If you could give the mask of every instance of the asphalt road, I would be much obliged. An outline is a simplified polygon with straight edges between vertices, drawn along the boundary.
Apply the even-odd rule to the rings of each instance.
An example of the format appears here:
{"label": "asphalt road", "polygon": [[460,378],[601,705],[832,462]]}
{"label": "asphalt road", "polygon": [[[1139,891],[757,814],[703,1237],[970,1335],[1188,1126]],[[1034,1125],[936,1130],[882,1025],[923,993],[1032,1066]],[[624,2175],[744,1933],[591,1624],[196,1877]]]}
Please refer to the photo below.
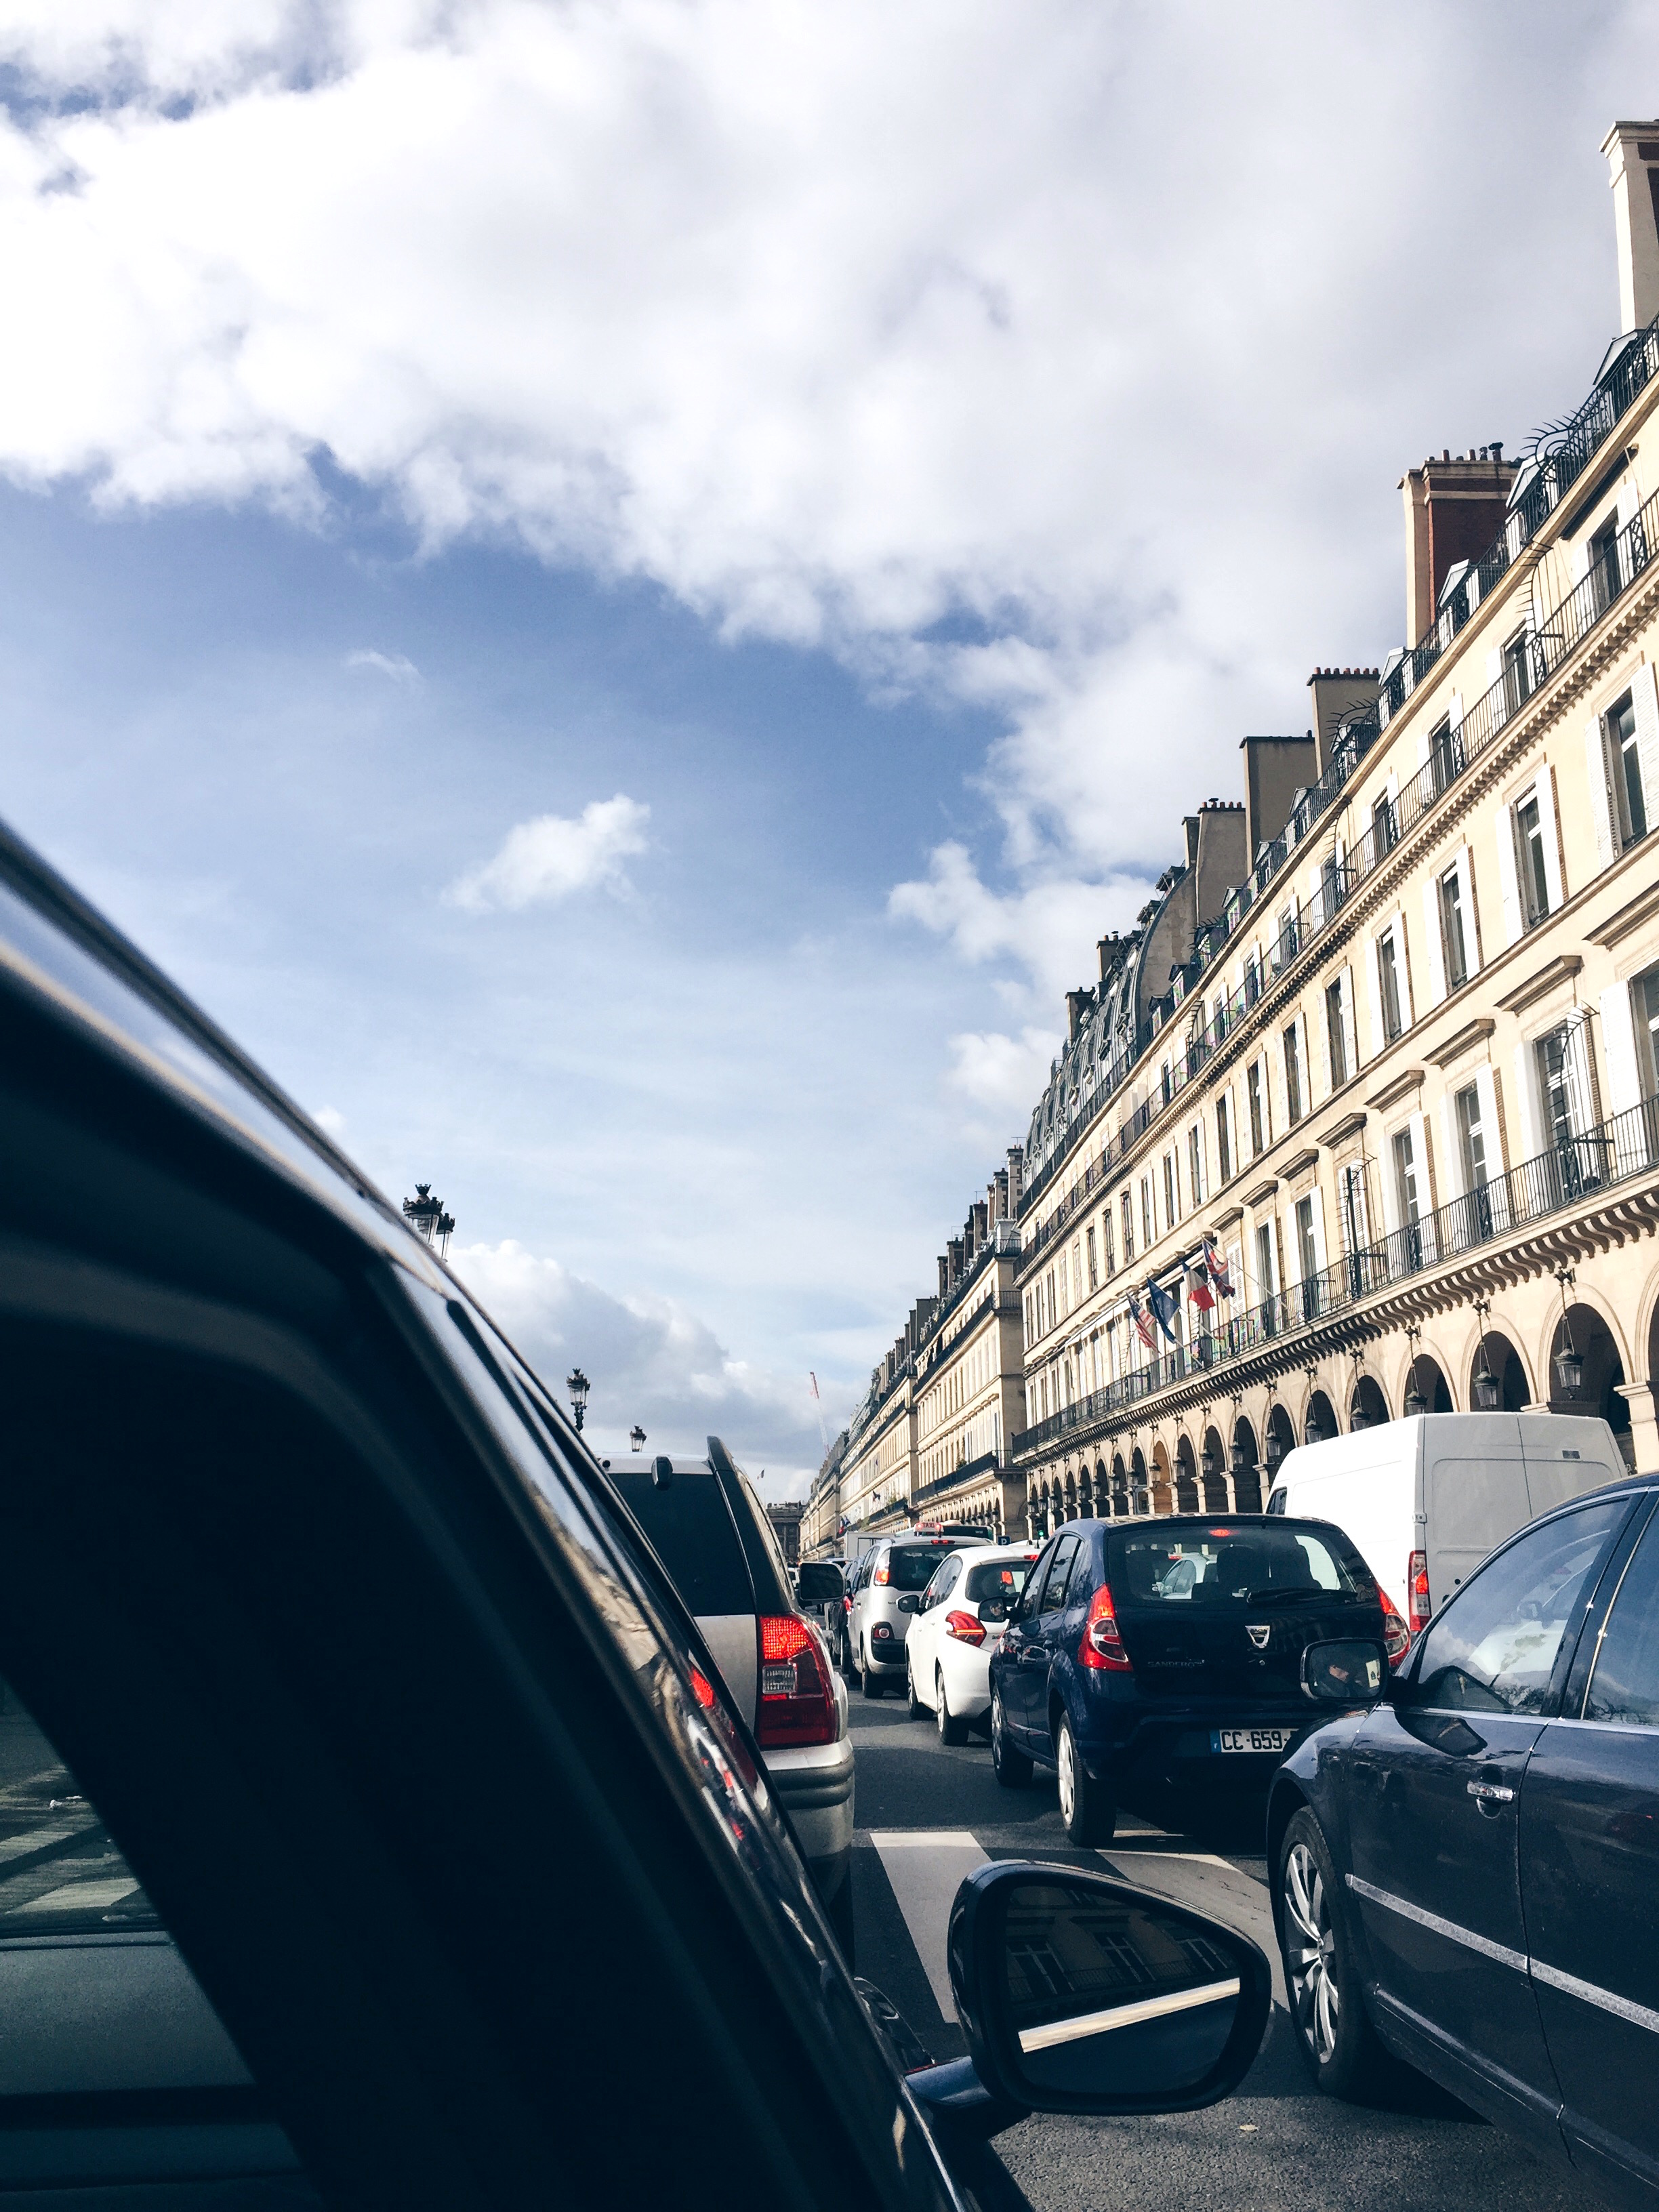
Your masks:
{"label": "asphalt road", "polygon": [[1601,2200],[1425,2083],[1418,2097],[1364,2107],[1320,2098],[1310,2087],[1294,2045],[1271,1929],[1258,1800],[1212,1808],[1163,1802],[1124,1808],[1113,1843],[1100,1853],[1079,1852],[1066,1843],[1051,1778],[1015,1792],[997,1786],[983,1741],[949,1749],[895,1697],[866,1703],[854,1688],[850,1711],[857,1756],[854,1908],[859,1972],[884,1988],[935,2057],[958,2056],[965,2047],[949,2000],[943,1953],[946,1917],[957,1882],[984,1858],[1029,1856],[1065,1863],[1102,1863],[1250,1934],[1273,1960],[1277,2003],[1262,2051],[1236,2096],[1201,2113],[1122,2121],[1034,2118],[1000,2138],[998,2148],[1037,2212],[1590,2212]]}

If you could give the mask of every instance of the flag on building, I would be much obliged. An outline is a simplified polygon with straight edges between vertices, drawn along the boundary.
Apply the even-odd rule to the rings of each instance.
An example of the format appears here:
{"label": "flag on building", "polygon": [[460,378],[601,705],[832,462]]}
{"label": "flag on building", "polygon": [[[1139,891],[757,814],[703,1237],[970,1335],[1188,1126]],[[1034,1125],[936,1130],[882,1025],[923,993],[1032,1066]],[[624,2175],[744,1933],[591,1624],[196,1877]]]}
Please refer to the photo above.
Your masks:
{"label": "flag on building", "polygon": [[1156,1283],[1149,1283],[1146,1291],[1147,1302],[1168,1340],[1173,1344],[1177,1341],[1174,1322],[1176,1311],[1176,1301],[1170,1292]]}
{"label": "flag on building", "polygon": [[1205,1237],[1203,1248],[1205,1262],[1211,1278],[1221,1297],[1231,1297],[1235,1293],[1227,1262],[1210,1238]]}
{"label": "flag on building", "polygon": [[1144,1345],[1149,1349],[1154,1348],[1156,1341],[1155,1334],[1150,1317],[1133,1293],[1127,1293],[1128,1309],[1138,1333]]}
{"label": "flag on building", "polygon": [[1212,1308],[1215,1303],[1206,1267],[1201,1262],[1194,1261],[1188,1268],[1186,1279],[1187,1294],[1193,1303],[1200,1309],[1207,1311]]}

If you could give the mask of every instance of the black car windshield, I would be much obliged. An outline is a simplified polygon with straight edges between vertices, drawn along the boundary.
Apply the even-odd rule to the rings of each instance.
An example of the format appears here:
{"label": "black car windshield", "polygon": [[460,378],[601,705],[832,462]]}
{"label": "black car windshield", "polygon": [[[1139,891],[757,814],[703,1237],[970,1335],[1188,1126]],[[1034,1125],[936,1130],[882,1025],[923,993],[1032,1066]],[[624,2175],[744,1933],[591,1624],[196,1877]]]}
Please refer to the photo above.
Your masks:
{"label": "black car windshield", "polygon": [[952,1546],[937,1544],[926,1546],[895,1547],[889,1556],[887,1579],[888,1587],[903,1592],[919,1592],[926,1589]]}
{"label": "black car windshield", "polygon": [[1375,1583],[1358,1555],[1334,1528],[1259,1520],[1243,1524],[1223,1524],[1118,1535],[1110,1583],[1115,1602],[1130,1605],[1262,1603],[1316,1601],[1322,1596],[1374,1597]]}

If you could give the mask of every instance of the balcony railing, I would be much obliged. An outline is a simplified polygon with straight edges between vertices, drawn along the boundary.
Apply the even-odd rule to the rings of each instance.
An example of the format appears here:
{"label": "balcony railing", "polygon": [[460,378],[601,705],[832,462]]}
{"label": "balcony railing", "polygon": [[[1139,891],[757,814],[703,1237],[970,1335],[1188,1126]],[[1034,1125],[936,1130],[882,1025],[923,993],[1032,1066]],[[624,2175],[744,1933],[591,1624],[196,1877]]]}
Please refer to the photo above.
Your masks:
{"label": "balcony railing", "polygon": [[1340,1316],[1384,1290],[1659,1169],[1659,1099],[1650,1097],[1580,1135],[1564,1138],[1549,1150],[1389,1234],[1378,1244],[1346,1255],[1340,1261],[1116,1379],[1011,1439],[1013,1457],[1123,1413],[1181,1382],[1212,1372]]}
{"label": "balcony railing", "polygon": [[[1486,750],[1516,712],[1558,671],[1648,567],[1659,546],[1659,492],[1656,492],[1608,544],[1585,578],[1526,635],[1522,652],[1454,726],[1449,720],[1431,734],[1429,758],[1392,800],[1383,800],[1372,823],[1355,843],[1329,855],[1322,866],[1318,898],[1297,907],[1267,950],[1266,973],[1274,979],[1313,945],[1355,890]],[[1217,1006],[1209,1023],[1176,1046],[1157,1097],[1137,1109],[1051,1220],[1040,1225],[1026,1253],[1039,1249],[1102,1182],[1156,1117],[1194,1080],[1252,1009],[1266,986],[1253,968],[1240,988]],[[1304,796],[1276,847],[1285,847],[1274,870],[1306,841],[1315,818],[1327,808],[1378,738],[1376,725],[1361,720],[1345,728],[1326,775]],[[1227,906],[1231,928],[1257,902],[1272,879],[1266,859]]]}

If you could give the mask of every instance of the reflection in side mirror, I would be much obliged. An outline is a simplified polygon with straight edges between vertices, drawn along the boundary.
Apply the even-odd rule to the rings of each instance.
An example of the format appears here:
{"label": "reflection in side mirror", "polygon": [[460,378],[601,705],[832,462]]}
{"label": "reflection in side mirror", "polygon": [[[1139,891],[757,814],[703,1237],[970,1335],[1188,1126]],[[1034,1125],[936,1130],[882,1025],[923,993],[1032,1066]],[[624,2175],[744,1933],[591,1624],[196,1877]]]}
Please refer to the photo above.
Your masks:
{"label": "reflection in side mirror", "polygon": [[798,1570],[797,1595],[803,1606],[818,1606],[840,1602],[844,1595],[844,1583],[841,1570],[830,1561],[804,1561]]}
{"label": "reflection in side mirror", "polygon": [[1126,2113],[1190,2110],[1215,2101],[1237,2085],[1255,2057],[1267,2021],[1272,1988],[1267,1960],[1249,1939],[1166,1899],[1079,1869],[994,1862],[963,1883],[953,1905],[948,1945],[952,1986],[977,2073],[992,2096],[1029,2108],[1059,2112]]}
{"label": "reflection in side mirror", "polygon": [[914,1614],[920,1612],[922,1603],[921,1594],[910,1593],[901,1595],[897,1601],[897,1610],[902,1613]]}
{"label": "reflection in side mirror", "polygon": [[1373,1703],[1382,1695],[1389,1676],[1386,1646],[1379,1641],[1358,1638],[1326,1641],[1310,1644],[1304,1652],[1301,1665],[1302,1686],[1306,1696],[1316,1702],[1349,1707]]}

